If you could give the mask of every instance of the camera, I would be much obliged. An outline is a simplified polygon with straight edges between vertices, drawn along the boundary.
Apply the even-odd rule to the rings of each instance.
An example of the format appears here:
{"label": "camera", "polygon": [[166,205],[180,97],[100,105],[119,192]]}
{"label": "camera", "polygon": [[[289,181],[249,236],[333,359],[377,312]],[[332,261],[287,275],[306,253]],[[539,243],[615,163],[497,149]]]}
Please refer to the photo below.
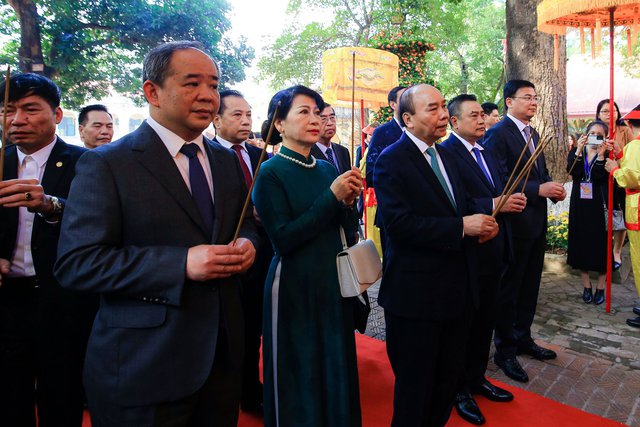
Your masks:
{"label": "camera", "polygon": [[589,145],[602,145],[603,143],[604,138],[602,135],[598,135],[590,134],[589,136],[588,134],[587,143]]}

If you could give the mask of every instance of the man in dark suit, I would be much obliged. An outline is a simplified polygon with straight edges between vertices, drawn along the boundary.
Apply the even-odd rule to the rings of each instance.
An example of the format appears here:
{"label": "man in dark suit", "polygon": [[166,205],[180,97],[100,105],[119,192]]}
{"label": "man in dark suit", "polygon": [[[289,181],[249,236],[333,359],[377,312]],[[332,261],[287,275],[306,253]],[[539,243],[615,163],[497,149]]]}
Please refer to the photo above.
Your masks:
{"label": "man in dark suit", "polygon": [[[50,80],[37,74],[17,74],[11,76],[9,83],[9,102],[1,108],[7,112],[7,143],[4,162],[4,181],[0,182],[0,268],[1,281],[0,292],[0,426],[36,426],[35,407],[39,424],[43,426],[80,426],[82,422],[82,369],[87,340],[97,305],[95,297],[62,289],[53,276],[53,266],[56,258],[61,219],[77,161],[86,149],[67,144],[56,136],[56,124],[61,121],[63,113],[60,107],[60,89]],[[0,87],[0,94],[5,92],[6,80]]]}
{"label": "man in dark suit", "polygon": [[100,293],[100,305],[88,344],[84,376],[93,426],[235,426],[238,418],[244,339],[239,275],[253,264],[255,232],[252,218],[246,218],[238,240],[232,243],[247,191],[241,167],[235,154],[201,136],[218,110],[218,68],[199,43],[179,41],[161,45],[148,52],[143,64],[143,88],[151,116],[135,131],[114,143],[87,152],[78,163],[76,179],[71,189],[62,228],[56,275],[64,287]]}
{"label": "man in dark suit", "polygon": [[399,113],[398,106],[401,95],[406,90],[406,86],[396,86],[388,94],[388,102],[389,106],[393,112],[393,117],[388,122],[377,127],[373,132],[369,145],[366,160],[366,180],[367,188],[375,188],[373,180],[375,164],[379,156],[385,148],[397,141],[402,135],[404,128],[402,120]]}
{"label": "man in dark suit", "polygon": [[[471,393],[480,394],[492,401],[505,402],[514,399],[511,393],[490,383],[484,376],[487,366],[493,329],[496,316],[496,300],[500,282],[510,258],[510,229],[508,219],[503,215],[498,215],[497,219],[500,230],[498,236],[490,241],[477,246],[477,277],[479,293],[478,309],[473,314],[465,355],[464,372],[455,401],[456,410],[462,418],[474,424],[482,424],[486,421]],[[492,215],[499,202],[503,185],[498,166],[491,154],[476,142],[485,134],[483,110],[474,95],[463,94],[451,99],[447,105],[450,116],[451,136],[441,144],[455,154],[456,165],[467,192],[484,213]],[[519,193],[511,196],[501,209],[501,213],[520,213],[526,205],[526,197]]]}
{"label": "man in dark suit", "polygon": [[329,161],[337,170],[339,175],[350,170],[351,170],[351,160],[349,150],[339,144],[330,142],[336,132],[336,119],[335,110],[329,104],[325,104],[325,108],[320,112],[322,127],[319,140],[311,149],[311,155],[318,159]]}
{"label": "man in dark suit", "polygon": [[[552,182],[547,170],[543,154],[536,161],[523,190],[524,180],[518,183],[517,191],[525,193],[527,204],[522,213],[512,217],[513,261],[505,275],[498,299],[498,315],[494,339],[496,347],[495,362],[508,376],[517,381],[528,382],[528,377],[516,358],[516,354],[526,354],[540,360],[553,359],[556,355],[554,351],[538,346],[533,340],[530,329],[535,314],[546,245],[547,211],[547,198],[562,200],[567,196],[562,184]],[[505,183],[514,169],[516,176],[540,142],[538,133],[529,125],[536,112],[539,100],[534,85],[526,80],[511,80],[505,84],[503,95],[507,111],[507,115],[487,132],[484,144],[497,160]],[[525,153],[520,165],[515,165],[523,149]]]}
{"label": "man in dark suit", "polygon": [[449,116],[443,96],[436,88],[428,85],[417,85],[408,89],[401,97],[399,109],[407,130],[398,142],[387,148],[378,159],[374,173],[380,218],[387,232],[387,243],[384,255],[387,260],[378,301],[385,311],[388,356],[395,375],[393,427],[444,426],[449,418],[459,376],[462,371],[469,316],[477,297],[474,274],[474,236],[480,236],[481,241],[491,240],[498,232],[497,222],[490,216],[482,214],[469,215],[471,209],[450,151],[436,146],[435,141],[445,135]]}
{"label": "man in dark suit", "polygon": [[[242,410],[246,412],[262,413],[263,400],[262,385],[259,378],[259,363],[262,328],[262,312],[264,285],[270,262],[273,255],[272,246],[264,229],[257,220],[257,229],[260,239],[255,262],[251,268],[242,278],[242,300],[245,323],[245,356],[243,366],[243,381],[241,403]],[[225,90],[220,92],[220,106],[218,112],[213,121],[217,134],[215,141],[234,151],[237,156],[244,174],[247,187],[250,188],[256,170],[258,166],[262,150],[248,143],[247,139],[251,132],[252,120],[251,107],[240,92],[233,90]]]}

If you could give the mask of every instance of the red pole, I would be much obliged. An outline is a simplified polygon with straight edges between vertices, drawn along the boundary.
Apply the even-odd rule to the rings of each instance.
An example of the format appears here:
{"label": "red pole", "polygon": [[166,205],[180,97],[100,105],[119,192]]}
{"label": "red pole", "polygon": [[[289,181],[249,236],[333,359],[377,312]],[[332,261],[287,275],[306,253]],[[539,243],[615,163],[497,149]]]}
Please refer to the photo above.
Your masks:
{"label": "red pole", "polygon": [[[361,152],[360,159],[364,158],[365,148],[365,142],[366,136],[362,130],[364,129],[365,125],[364,105],[364,101],[361,97],[360,102],[360,107],[361,129]],[[363,178],[363,189],[362,193],[363,201],[362,199],[363,207],[363,212],[366,212],[365,198],[367,188],[366,185],[366,179]],[[363,229],[364,238],[367,239],[367,235],[366,222],[367,224],[366,214],[363,214]],[[356,167],[360,167],[359,163]]]}
{"label": "red pole", "polygon": [[[609,173],[608,182],[608,209],[607,228],[608,232],[607,241],[607,256],[606,293],[606,312],[610,314],[612,294],[611,292],[612,274],[612,237],[613,233],[612,228],[613,200],[613,175]],[[610,117],[609,122],[610,140],[615,138],[616,127],[614,99],[614,15],[615,7],[609,8],[610,50],[610,88],[609,105]],[[613,158],[613,152],[611,152],[609,157]]]}

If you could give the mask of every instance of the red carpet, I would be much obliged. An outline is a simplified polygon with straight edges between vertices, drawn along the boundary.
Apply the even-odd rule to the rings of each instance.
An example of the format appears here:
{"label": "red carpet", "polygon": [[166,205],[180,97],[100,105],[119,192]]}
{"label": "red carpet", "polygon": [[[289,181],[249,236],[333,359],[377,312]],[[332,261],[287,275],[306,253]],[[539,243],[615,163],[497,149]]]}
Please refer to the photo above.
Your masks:
{"label": "red carpet", "polygon": [[[478,396],[477,400],[487,420],[485,426],[491,427],[620,427],[624,425],[577,409],[512,386],[496,383],[514,393],[515,401],[508,403],[495,403]],[[363,420],[363,427],[389,427],[392,415],[393,375],[388,361],[384,342],[356,334]],[[262,420],[242,413],[238,427],[263,427]],[[472,427],[472,425],[460,419],[454,410],[446,427]],[[90,427],[87,416],[83,427]]]}

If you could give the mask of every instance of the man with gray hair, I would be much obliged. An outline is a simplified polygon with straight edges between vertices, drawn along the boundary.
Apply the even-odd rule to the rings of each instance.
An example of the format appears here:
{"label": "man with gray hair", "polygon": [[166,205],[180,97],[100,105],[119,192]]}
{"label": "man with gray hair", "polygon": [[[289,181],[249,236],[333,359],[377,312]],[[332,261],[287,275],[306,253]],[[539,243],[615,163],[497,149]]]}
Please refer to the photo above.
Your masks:
{"label": "man with gray hair", "polygon": [[143,63],[143,90],[149,105],[149,118],[137,130],[115,142],[88,152],[78,161],[76,180],[71,189],[62,226],[56,274],[63,287],[100,294],[100,306],[89,341],[84,375],[92,426],[233,426],[237,425],[243,351],[243,327],[238,275],[248,269],[254,261],[256,236],[253,219],[246,218],[237,241],[233,238],[247,192],[242,170],[234,153],[204,138],[202,134],[218,110],[218,66],[198,42],[169,42],[150,50]]}

